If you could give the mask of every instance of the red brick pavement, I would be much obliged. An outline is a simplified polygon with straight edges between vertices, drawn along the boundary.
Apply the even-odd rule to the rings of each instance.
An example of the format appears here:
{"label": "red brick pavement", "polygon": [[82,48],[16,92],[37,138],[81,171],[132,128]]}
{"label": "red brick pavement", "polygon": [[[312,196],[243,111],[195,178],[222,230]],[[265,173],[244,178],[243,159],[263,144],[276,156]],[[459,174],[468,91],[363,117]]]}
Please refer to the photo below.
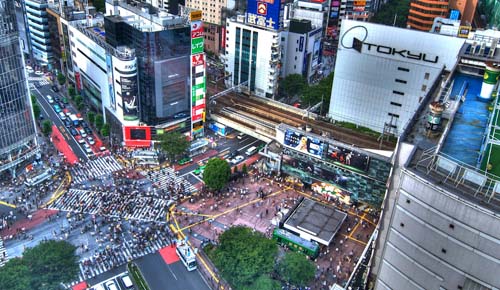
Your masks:
{"label": "red brick pavement", "polygon": [[46,221],[48,217],[54,215],[59,211],[56,210],[40,209],[33,213],[31,219],[24,218],[15,222],[10,228],[2,230],[0,234],[4,238],[15,234],[22,229],[28,230],[33,228],[41,224]]}

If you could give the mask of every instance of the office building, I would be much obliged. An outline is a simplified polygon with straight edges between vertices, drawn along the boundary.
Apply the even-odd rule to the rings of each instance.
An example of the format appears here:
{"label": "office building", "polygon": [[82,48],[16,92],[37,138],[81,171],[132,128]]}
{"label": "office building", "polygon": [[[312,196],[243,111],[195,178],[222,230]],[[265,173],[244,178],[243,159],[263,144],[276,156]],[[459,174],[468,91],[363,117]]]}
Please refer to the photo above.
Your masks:
{"label": "office building", "polygon": [[3,28],[0,32],[1,37],[0,46],[0,156],[0,172],[10,170],[13,177],[17,167],[22,164],[33,156],[38,150],[35,125],[24,65],[24,58],[21,50],[20,45],[14,2],[10,0],[0,0],[0,24]]}
{"label": "office building", "polygon": [[368,128],[379,133],[398,137],[404,130],[425,96],[439,77],[442,71],[452,69],[457,61],[458,54],[465,40],[463,39],[375,24],[349,20],[344,20],[342,26],[333,86],[330,104],[329,115],[334,121],[346,122]]}
{"label": "office building", "polygon": [[484,31],[471,35],[462,47],[456,65],[449,73],[444,72],[427,95],[400,139],[394,158],[393,174],[388,183],[388,193],[385,198],[384,213],[379,226],[380,230],[373,262],[371,266],[376,289],[498,289],[500,282],[500,186],[498,179],[500,168],[495,160],[500,153],[497,134],[499,102],[496,98],[489,108],[483,98],[489,98],[488,94],[498,81],[499,69],[490,66],[500,62],[498,43],[499,31]]}
{"label": "office building", "polygon": [[227,5],[228,0],[209,0],[205,1],[193,0],[186,0],[186,7],[193,8],[191,9],[202,11],[202,20],[204,25],[205,51],[214,53],[214,54],[218,55],[222,48],[224,43],[223,38],[225,30],[223,25],[225,24],[222,13],[224,9],[228,8]]}
{"label": "office building", "polygon": [[430,31],[435,18],[447,18],[455,13],[457,14],[456,18],[461,20],[461,25],[472,25],[478,0],[449,0],[441,1],[419,0],[412,0],[410,4],[408,19],[407,24],[410,28],[423,31]]}
{"label": "office building", "polygon": [[47,14],[46,8],[48,7],[47,0],[24,0],[27,23],[28,38],[30,42],[31,54],[34,60],[40,65],[49,69],[52,69],[52,53],[51,48]]}

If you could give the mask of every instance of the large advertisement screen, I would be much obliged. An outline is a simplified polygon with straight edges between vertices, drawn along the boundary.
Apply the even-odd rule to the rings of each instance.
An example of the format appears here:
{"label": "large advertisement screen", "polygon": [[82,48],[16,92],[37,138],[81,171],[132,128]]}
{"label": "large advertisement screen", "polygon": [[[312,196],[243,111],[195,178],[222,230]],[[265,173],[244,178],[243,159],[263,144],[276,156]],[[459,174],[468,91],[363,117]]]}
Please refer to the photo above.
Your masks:
{"label": "large advertisement screen", "polygon": [[123,126],[124,133],[124,137],[125,145],[129,147],[149,147],[151,144],[151,127],[147,126]]}
{"label": "large advertisement screen", "polygon": [[321,158],[325,145],[325,143],[318,139],[310,136],[303,135],[302,133],[296,132],[290,129],[286,129],[284,137],[284,145],[285,145],[301,152],[305,153]]}
{"label": "large advertisement screen", "polygon": [[355,169],[363,171],[367,171],[369,164],[369,156],[364,154],[353,151],[339,146],[329,145],[328,149],[328,153],[326,157],[327,159],[331,160],[335,163],[339,163],[345,167],[350,167],[351,169]]}
{"label": "large advertisement screen", "polygon": [[138,93],[137,78],[136,76],[130,77],[124,77],[120,77],[121,89],[121,93],[123,101],[123,108],[124,120],[130,121],[132,120],[136,120],[139,118],[138,113]]}

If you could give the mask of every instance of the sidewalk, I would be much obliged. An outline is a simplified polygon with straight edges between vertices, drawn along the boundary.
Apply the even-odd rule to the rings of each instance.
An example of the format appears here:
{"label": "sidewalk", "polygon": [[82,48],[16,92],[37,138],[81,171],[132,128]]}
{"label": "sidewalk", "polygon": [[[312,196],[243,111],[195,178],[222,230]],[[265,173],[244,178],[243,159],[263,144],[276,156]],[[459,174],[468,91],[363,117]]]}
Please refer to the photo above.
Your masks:
{"label": "sidewalk", "polygon": [[26,217],[22,219],[17,221],[9,228],[5,229],[0,232],[0,236],[5,239],[19,232],[23,229],[27,231],[41,224],[47,220],[50,216],[54,215],[58,212],[57,210],[39,209],[32,214],[30,219]]}

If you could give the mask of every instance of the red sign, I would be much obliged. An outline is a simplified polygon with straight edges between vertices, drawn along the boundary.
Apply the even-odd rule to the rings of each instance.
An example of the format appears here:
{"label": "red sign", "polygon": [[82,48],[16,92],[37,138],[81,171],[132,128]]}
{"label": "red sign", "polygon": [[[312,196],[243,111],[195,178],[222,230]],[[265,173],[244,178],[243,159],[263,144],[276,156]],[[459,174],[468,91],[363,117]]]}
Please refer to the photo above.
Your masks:
{"label": "red sign", "polygon": [[151,147],[151,127],[147,126],[123,126],[124,134],[124,142],[127,147]]}
{"label": "red sign", "polygon": [[198,66],[199,65],[203,65],[205,64],[204,55],[203,53],[201,54],[192,55],[192,67]]}
{"label": "red sign", "polygon": [[80,73],[79,72],[75,72],[75,78],[76,86],[78,91],[81,91],[82,88],[81,85]]}
{"label": "red sign", "polygon": [[225,51],[226,43],[226,30],[224,25],[221,30],[222,30],[221,45],[221,46]]}
{"label": "red sign", "polygon": [[202,21],[192,21],[191,24],[191,38],[203,37],[203,25]]}
{"label": "red sign", "polygon": [[267,14],[267,3],[262,2],[258,2],[257,5],[257,14],[266,16]]}
{"label": "red sign", "polygon": [[365,7],[363,6],[354,6],[353,9],[354,10],[352,11],[361,12],[365,10]]}

